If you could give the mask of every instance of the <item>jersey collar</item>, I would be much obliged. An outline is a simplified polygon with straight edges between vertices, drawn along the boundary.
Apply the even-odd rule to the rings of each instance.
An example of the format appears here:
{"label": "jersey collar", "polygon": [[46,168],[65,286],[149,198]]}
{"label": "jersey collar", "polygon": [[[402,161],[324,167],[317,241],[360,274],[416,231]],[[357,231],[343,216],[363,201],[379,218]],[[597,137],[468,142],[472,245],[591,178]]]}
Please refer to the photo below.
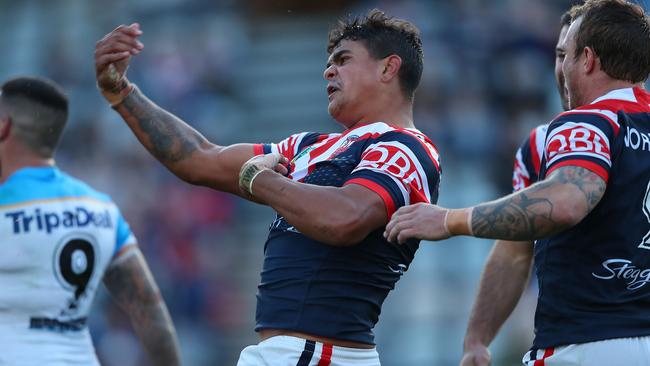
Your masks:
{"label": "jersey collar", "polygon": [[636,103],[638,102],[635,94],[634,89],[638,88],[624,88],[612,90],[600,97],[596,99],[590,104],[594,104],[601,101],[606,100],[621,100]]}
{"label": "jersey collar", "polygon": [[41,180],[53,178],[61,174],[59,169],[54,166],[41,166],[37,167],[25,167],[18,170],[11,174],[4,183],[7,183],[14,180],[31,179]]}

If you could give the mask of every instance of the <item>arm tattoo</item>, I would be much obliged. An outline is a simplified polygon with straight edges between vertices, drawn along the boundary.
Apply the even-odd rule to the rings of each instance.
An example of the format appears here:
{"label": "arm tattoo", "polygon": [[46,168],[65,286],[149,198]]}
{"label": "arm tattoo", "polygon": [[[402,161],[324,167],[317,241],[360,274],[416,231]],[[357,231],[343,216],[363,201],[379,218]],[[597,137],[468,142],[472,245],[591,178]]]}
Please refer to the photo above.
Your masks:
{"label": "arm tattoo", "polygon": [[472,221],[473,233],[477,236],[482,236],[502,238],[508,238],[517,231],[523,233],[533,233],[539,231],[539,226],[554,225],[552,216],[554,205],[550,199],[534,197],[540,187],[537,186],[533,188],[533,192],[517,194],[494,202],[478,206],[474,210],[472,214]]}
{"label": "arm tattoo", "polygon": [[114,265],[104,276],[104,284],[119,307],[129,315],[132,325],[148,355],[155,365],[180,365],[180,354],[173,324],[165,304],[161,297],[157,286],[139,249],[130,249],[138,251],[120,263]]}
{"label": "arm tattoo", "polygon": [[174,163],[186,159],[206,141],[202,135],[179,119],[156,105],[143,95],[137,89],[128,95],[120,106],[119,110],[125,119],[134,119],[143,134],[148,137],[148,143],[141,139],[147,149],[160,161]]}
{"label": "arm tattoo", "polygon": [[563,212],[567,198],[566,189],[575,192],[571,185],[578,189],[583,195],[575,195],[570,197],[571,202],[575,200],[576,204],[569,206],[573,210],[580,210],[580,212],[571,212],[571,216],[582,218],[592,211],[604,194],[606,187],[606,182],[596,174],[584,168],[575,166],[568,166],[557,169],[549,178],[526,189],[513,194],[499,200],[476,206],[472,214],[472,226],[475,236],[480,237],[495,238],[511,240],[530,240],[540,238],[568,228],[566,221],[560,217],[566,217],[567,213]]}
{"label": "arm tattoo", "polygon": [[589,212],[596,206],[605,193],[606,187],[606,182],[596,174],[584,168],[575,166],[570,166],[558,169],[556,174],[552,174],[551,179],[557,178],[560,183],[576,185],[584,196],[587,202]]}

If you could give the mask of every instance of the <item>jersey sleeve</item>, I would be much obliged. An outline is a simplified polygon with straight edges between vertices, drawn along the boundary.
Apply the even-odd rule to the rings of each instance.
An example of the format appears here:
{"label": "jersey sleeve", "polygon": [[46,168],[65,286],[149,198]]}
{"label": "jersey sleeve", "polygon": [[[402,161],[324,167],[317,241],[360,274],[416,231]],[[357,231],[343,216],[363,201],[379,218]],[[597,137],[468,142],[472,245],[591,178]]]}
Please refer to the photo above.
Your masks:
{"label": "jersey sleeve", "polygon": [[290,161],[294,159],[305,147],[327,138],[328,135],[310,132],[302,132],[304,133],[294,134],[290,136],[278,143],[274,143],[258,144],[254,145],[254,151],[255,155],[260,155],[272,153],[279,153],[285,156]]}
{"label": "jersey sleeve", "polygon": [[513,191],[518,191],[526,188],[532,184],[538,181],[542,159],[544,152],[544,144],[548,125],[541,125],[532,130],[526,139],[518,149],[515,155],[515,160],[513,170],[513,177],[512,181],[513,187]]}
{"label": "jersey sleeve", "polygon": [[399,207],[420,202],[429,203],[437,203],[440,177],[439,155],[433,144],[405,132],[390,132],[383,135],[365,148],[362,154],[361,159],[344,184],[358,184],[370,189],[379,195],[383,201],[389,218]]}
{"label": "jersey sleeve", "polygon": [[132,244],[136,244],[137,241],[128,224],[118,209],[117,215],[116,232],[116,242],[115,249],[113,255],[114,258],[118,256],[122,249]]}
{"label": "jersey sleeve", "polygon": [[545,174],[546,178],[556,169],[566,166],[577,166],[582,167],[598,175],[607,182],[612,162],[611,150],[610,145],[618,133],[619,129],[616,119],[616,113],[600,110],[588,111],[574,110],[560,114],[551,124],[548,131],[545,146]]}

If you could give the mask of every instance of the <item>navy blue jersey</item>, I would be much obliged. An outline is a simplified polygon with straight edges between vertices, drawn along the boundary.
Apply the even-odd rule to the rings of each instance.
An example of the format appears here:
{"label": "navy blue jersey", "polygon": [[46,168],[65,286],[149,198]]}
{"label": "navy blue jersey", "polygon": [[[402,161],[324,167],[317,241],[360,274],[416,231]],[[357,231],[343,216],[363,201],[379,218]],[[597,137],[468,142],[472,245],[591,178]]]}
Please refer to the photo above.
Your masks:
{"label": "navy blue jersey", "polygon": [[616,338],[650,335],[650,183],[650,95],[641,88],[614,90],[589,105],[560,114],[548,128],[540,179],[550,176],[555,169],[564,166],[579,166],[594,172],[607,182],[607,189],[598,205],[577,225],[563,232],[535,242],[535,262],[540,291],[535,319],[536,331],[534,348],[544,348]]}
{"label": "navy blue jersey", "polygon": [[[388,243],[382,236],[384,228],[378,228],[357,245],[346,247],[336,247],[310,239],[301,233],[282,217],[278,216],[272,225],[264,248],[265,256],[257,297],[256,329],[280,329],[297,331],[330,338],[369,344],[374,344],[373,328],[378,319],[383,301],[412,261],[419,244],[415,242],[400,246]],[[401,129],[379,122],[351,129],[342,134],[329,134],[303,133],[291,136],[278,144],[257,145],[256,153],[279,152],[290,160],[289,178],[309,184],[339,187],[348,184],[357,184],[369,188],[383,199],[389,218],[399,207],[419,202],[436,203],[440,176],[438,153],[432,143],[419,131],[412,129]]]}
{"label": "navy blue jersey", "polygon": [[544,152],[544,146],[548,124],[538,126],[531,130],[530,134],[518,149],[516,153],[513,171],[513,191],[518,191],[526,188],[539,180],[539,175],[541,162]]}

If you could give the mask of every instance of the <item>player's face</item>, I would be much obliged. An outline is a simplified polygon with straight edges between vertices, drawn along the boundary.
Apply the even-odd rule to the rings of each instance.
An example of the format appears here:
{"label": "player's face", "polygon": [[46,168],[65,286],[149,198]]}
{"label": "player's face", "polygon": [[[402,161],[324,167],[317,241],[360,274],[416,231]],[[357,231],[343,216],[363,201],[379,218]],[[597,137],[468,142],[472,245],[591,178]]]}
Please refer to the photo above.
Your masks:
{"label": "player's face", "polygon": [[556,46],[555,69],[556,85],[557,83],[558,92],[561,99],[562,107],[564,110],[568,110],[569,108],[568,98],[565,87],[565,80],[564,75],[562,71],[562,64],[564,60],[566,52],[563,48],[563,41],[566,36],[567,32],[569,28],[569,25],[564,25],[561,29]]}
{"label": "player's face", "polygon": [[562,63],[562,73],[564,74],[566,91],[569,103],[569,108],[574,109],[591,101],[584,100],[584,94],[581,89],[584,84],[584,69],[583,65],[585,56],[581,53],[579,57],[575,57],[576,53],[576,36],[582,22],[582,17],[581,17],[572,22],[562,43],[561,47],[565,50],[566,56]]}
{"label": "player's face", "polygon": [[381,85],[379,79],[381,64],[381,60],[376,60],[370,56],[365,46],[359,41],[342,40],[332,52],[328,60],[327,68],[324,73],[324,78],[328,81],[327,90],[329,103],[328,112],[337,121],[347,127],[351,127],[362,119]]}

